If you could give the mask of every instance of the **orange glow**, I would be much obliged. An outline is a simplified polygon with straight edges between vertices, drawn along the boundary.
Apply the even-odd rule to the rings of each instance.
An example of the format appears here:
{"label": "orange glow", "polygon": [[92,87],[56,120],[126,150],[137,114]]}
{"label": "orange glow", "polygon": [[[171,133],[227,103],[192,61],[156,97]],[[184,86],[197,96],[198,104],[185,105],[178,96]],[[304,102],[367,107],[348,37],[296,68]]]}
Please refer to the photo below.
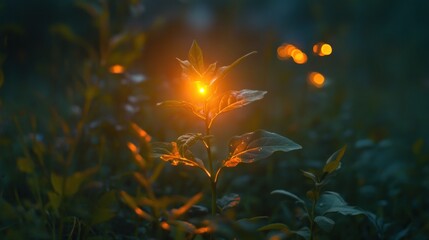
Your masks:
{"label": "orange glow", "polygon": [[295,63],[299,64],[303,64],[307,62],[307,55],[300,50],[298,49],[297,49],[292,52],[292,57]]}
{"label": "orange glow", "polygon": [[195,84],[196,82],[196,86],[199,94],[202,95],[206,95],[207,93],[207,84],[206,86],[203,82],[202,84],[202,81],[196,81]]}
{"label": "orange glow", "polygon": [[331,54],[332,53],[332,49],[331,45],[330,45],[326,43],[322,45],[320,49],[320,53],[324,55],[322,56],[326,56]]}
{"label": "orange glow", "polygon": [[320,73],[316,72],[312,72],[308,75],[308,79],[310,83],[314,86],[318,88],[322,88],[324,86],[325,82],[325,77]]}
{"label": "orange glow", "polygon": [[212,232],[212,228],[208,227],[202,227],[197,229],[193,232],[196,234],[202,234]]}
{"label": "orange glow", "polygon": [[294,45],[290,44],[284,44],[277,48],[277,54],[280,60],[281,58],[282,60],[290,58],[291,56],[292,51],[296,49],[296,47]]}
{"label": "orange glow", "polygon": [[161,228],[165,230],[169,230],[170,229],[170,225],[166,222],[161,222],[160,224]]}
{"label": "orange glow", "polygon": [[327,56],[331,54],[333,50],[332,51],[332,46],[329,44],[321,42],[319,42],[313,46],[313,52],[318,55],[321,56]]}
{"label": "orange glow", "polygon": [[144,130],[140,128],[137,124],[133,123],[131,125],[132,127],[139,135],[141,137],[147,142],[150,142],[151,140],[151,136]]}
{"label": "orange glow", "polygon": [[109,69],[111,73],[116,74],[122,74],[125,70],[125,69],[122,65],[116,64],[114,65],[112,65]]}
{"label": "orange glow", "polygon": [[136,145],[130,142],[127,143],[129,144],[127,144],[130,151],[135,154],[138,153],[138,149]]}

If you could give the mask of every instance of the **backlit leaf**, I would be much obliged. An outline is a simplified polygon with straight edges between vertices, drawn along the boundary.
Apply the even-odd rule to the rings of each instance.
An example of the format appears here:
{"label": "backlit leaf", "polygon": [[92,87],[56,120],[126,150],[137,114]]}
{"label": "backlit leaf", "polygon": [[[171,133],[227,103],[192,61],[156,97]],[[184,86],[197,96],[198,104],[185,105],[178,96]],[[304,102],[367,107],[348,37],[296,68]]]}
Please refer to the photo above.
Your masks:
{"label": "backlit leaf", "polygon": [[243,135],[234,137],[230,142],[229,149],[229,158],[223,162],[223,166],[228,167],[234,167],[240,163],[250,163],[264,159],[268,157],[272,154],[277,151],[282,151],[286,152],[294,150],[301,149],[301,146],[297,144],[291,140],[278,134],[262,130],[257,130],[257,131],[244,134]]}
{"label": "backlit leaf", "polygon": [[344,155],[346,149],[346,145],[339,150],[334,153],[330,157],[327,161],[323,169],[323,172],[328,174],[333,172],[341,167],[341,160]]}
{"label": "backlit leaf", "polygon": [[327,217],[323,216],[317,216],[314,218],[314,222],[316,222],[319,227],[326,232],[330,232],[333,228],[335,224],[335,222],[331,219]]}
{"label": "backlit leaf", "polygon": [[352,215],[350,216],[359,215],[367,215],[368,213],[367,211],[363,210],[360,209],[356,207],[350,206],[344,205],[346,206],[334,206],[328,209],[324,212],[324,214],[331,213],[338,213],[344,215]]}
{"label": "backlit leaf", "polygon": [[188,54],[188,59],[191,64],[201,73],[204,71],[204,65],[203,54],[201,49],[196,41],[193,41],[193,42]]}
{"label": "backlit leaf", "polygon": [[262,99],[267,92],[264,91],[244,89],[239,91],[228,91],[222,94],[211,99],[209,103],[209,115],[212,120],[218,115],[222,113],[230,111],[247,105],[252,102]]}
{"label": "backlit leaf", "polygon": [[230,193],[226,195],[216,201],[218,208],[222,211],[224,211],[226,209],[231,208],[237,206],[240,202],[241,199],[239,195],[235,193]]}
{"label": "backlit leaf", "polygon": [[176,58],[179,62],[182,69],[182,78],[186,80],[195,81],[197,81],[201,79],[202,78],[202,74],[187,60],[182,60],[178,58]]}
{"label": "backlit leaf", "polygon": [[176,166],[179,164],[183,164],[189,166],[200,167],[204,167],[204,166],[201,160],[193,157],[192,153],[189,150],[184,153],[180,153],[179,148],[176,142],[172,142],[170,143],[154,143],[152,147],[153,147],[153,155],[154,157],[158,157],[162,160],[168,162],[174,166]]}
{"label": "backlit leaf", "polygon": [[294,199],[298,202],[304,205],[305,205],[305,204],[304,200],[303,200],[294,194],[290,192],[283,190],[275,190],[270,193],[272,194],[279,194],[287,196]]}

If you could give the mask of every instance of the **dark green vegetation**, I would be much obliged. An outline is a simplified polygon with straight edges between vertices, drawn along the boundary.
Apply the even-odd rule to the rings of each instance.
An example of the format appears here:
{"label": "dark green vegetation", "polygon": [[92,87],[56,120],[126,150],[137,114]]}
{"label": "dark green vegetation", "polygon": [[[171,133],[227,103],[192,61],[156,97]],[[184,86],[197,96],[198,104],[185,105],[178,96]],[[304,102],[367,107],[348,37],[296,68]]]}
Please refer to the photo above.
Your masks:
{"label": "dark green vegetation", "polygon": [[[356,1],[338,1],[323,4],[317,1],[189,1],[12,1],[0,1],[0,239],[234,239],[301,239],[425,239],[429,232],[428,198],[429,120],[428,47],[428,4],[423,1],[378,1],[363,3]],[[294,44],[308,55],[308,62],[299,65],[290,60],[278,60],[275,49],[284,43]],[[333,55],[322,57],[312,54],[312,45],[319,42],[329,42],[333,48]],[[318,89],[307,82],[307,74],[315,70],[326,77],[325,85]],[[251,156],[242,153],[241,140],[248,146],[256,142],[262,149]],[[188,45],[197,38],[209,62],[219,61],[216,65],[205,65],[199,48],[195,43],[188,55]],[[230,67],[219,69],[250,50],[259,52]],[[156,104],[160,102],[168,106],[179,105],[185,109],[166,108]],[[207,100],[216,84],[217,95]],[[298,147],[289,138],[303,147],[299,150],[283,153]],[[213,75],[221,78],[212,86]],[[199,109],[198,102],[211,107]],[[188,62],[174,59],[188,56]],[[216,179],[218,168],[223,170]]]}

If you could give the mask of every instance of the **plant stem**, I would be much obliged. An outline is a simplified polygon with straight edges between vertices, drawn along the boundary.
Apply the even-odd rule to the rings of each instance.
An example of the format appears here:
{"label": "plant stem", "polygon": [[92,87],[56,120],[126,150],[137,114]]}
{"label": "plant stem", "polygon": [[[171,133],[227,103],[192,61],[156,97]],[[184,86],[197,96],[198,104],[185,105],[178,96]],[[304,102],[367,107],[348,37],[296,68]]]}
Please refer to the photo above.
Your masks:
{"label": "plant stem", "polygon": [[[210,139],[206,139],[207,148],[206,146],[209,164],[210,180],[211,191],[212,195],[211,208],[212,216],[216,215],[217,206],[216,202],[217,196],[217,192],[216,187],[217,183],[215,177],[215,173],[213,169],[213,162],[211,150],[211,143]],[[206,127],[206,136],[210,136],[210,122],[209,115],[207,109],[207,104],[205,104],[206,114],[206,119],[205,123]]]}

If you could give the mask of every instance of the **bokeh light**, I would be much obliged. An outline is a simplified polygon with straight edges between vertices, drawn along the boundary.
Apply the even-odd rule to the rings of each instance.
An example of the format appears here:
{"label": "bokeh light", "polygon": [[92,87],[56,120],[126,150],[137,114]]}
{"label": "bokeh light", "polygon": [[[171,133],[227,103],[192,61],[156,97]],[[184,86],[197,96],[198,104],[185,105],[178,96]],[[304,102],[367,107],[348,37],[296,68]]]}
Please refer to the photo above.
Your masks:
{"label": "bokeh light", "polygon": [[331,45],[327,43],[321,42],[318,43],[313,45],[313,52],[319,56],[327,56],[332,54],[333,49]]}
{"label": "bokeh light", "polygon": [[308,79],[309,83],[317,88],[322,88],[325,84],[325,78],[321,73],[317,72],[311,72],[310,74],[309,72]]}
{"label": "bokeh light", "polygon": [[120,74],[124,73],[125,69],[122,65],[116,64],[114,65],[112,65],[109,69],[110,72],[114,74]]}
{"label": "bokeh light", "polygon": [[302,64],[306,63],[308,58],[306,54],[305,53],[298,49],[297,49],[292,52],[292,57],[295,63],[300,64]]}

